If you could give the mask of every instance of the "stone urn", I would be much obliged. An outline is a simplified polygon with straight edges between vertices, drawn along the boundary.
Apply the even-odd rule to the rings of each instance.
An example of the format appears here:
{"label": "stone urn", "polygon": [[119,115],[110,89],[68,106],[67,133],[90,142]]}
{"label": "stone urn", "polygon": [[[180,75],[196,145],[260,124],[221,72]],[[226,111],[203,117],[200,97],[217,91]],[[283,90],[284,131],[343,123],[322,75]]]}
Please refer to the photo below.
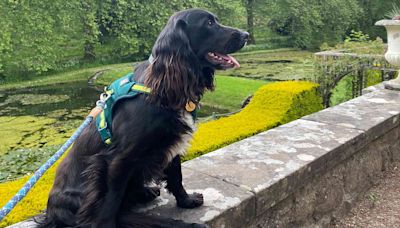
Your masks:
{"label": "stone urn", "polygon": [[[386,60],[391,64],[399,68],[400,68],[400,20],[381,20],[375,23],[375,25],[379,26],[383,26],[386,28],[388,36],[388,49],[385,55]],[[400,71],[397,78],[398,79],[389,80],[391,81],[384,82],[386,90],[387,89],[396,90],[400,90]]]}

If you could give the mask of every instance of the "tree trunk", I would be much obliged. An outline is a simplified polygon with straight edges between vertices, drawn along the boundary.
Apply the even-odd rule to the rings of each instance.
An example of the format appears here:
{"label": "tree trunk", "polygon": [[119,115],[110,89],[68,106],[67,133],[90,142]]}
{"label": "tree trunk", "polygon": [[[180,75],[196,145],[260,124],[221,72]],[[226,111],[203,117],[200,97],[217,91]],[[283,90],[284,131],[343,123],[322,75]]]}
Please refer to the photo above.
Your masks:
{"label": "tree trunk", "polygon": [[244,4],[246,9],[247,17],[247,29],[250,35],[249,36],[248,44],[255,44],[254,29],[254,10],[255,0],[244,0]]}
{"label": "tree trunk", "polygon": [[96,56],[95,51],[95,45],[98,41],[98,27],[96,21],[96,14],[95,5],[94,1],[89,0],[81,0],[82,14],[82,18],[84,37],[85,42],[84,43],[84,59],[88,61],[92,61],[95,60]]}

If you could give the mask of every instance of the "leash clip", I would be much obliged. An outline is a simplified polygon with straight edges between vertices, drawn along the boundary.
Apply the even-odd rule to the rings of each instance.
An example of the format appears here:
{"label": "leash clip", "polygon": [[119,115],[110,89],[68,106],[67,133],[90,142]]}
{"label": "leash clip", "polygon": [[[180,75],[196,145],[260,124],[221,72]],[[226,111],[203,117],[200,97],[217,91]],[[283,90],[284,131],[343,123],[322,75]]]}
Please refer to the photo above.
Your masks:
{"label": "leash clip", "polygon": [[100,96],[100,100],[104,102],[106,102],[110,97],[110,95],[106,93],[101,93]]}

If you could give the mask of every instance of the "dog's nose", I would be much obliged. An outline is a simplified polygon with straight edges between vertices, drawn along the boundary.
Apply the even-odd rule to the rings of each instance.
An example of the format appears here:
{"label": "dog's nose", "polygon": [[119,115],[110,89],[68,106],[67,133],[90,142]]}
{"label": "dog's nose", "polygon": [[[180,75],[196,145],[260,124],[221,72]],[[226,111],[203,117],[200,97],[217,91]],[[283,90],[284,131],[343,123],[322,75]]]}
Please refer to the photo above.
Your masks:
{"label": "dog's nose", "polygon": [[248,40],[249,38],[249,33],[247,32],[242,32],[242,35],[243,39]]}

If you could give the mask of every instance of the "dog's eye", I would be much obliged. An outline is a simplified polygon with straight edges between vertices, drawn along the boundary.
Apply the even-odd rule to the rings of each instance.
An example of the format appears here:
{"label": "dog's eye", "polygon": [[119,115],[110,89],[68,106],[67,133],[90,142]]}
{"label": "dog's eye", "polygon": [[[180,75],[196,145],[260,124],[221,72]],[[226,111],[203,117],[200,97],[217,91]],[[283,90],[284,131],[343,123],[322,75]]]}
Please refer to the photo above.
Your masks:
{"label": "dog's eye", "polygon": [[212,19],[209,19],[208,21],[208,25],[211,26],[215,23]]}

